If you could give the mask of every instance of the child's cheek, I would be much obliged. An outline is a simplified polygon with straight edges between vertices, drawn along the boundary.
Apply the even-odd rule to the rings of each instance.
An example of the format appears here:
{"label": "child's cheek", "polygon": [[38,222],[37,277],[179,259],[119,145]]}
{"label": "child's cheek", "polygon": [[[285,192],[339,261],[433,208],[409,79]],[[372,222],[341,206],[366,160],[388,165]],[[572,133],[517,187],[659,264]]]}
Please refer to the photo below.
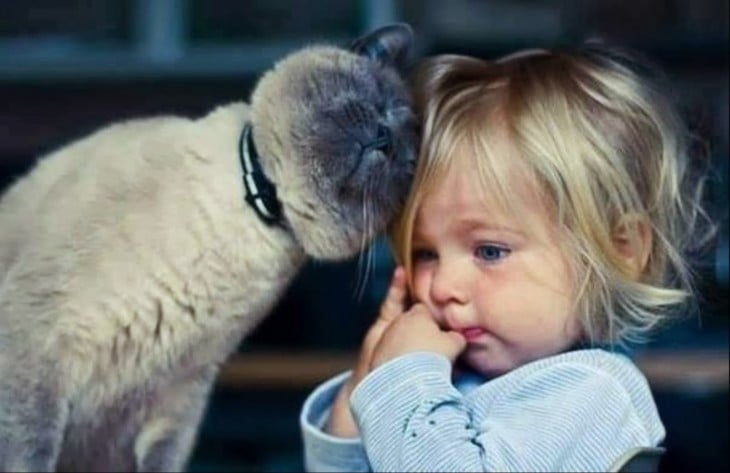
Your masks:
{"label": "child's cheek", "polygon": [[428,299],[427,294],[428,296],[429,279],[427,271],[421,268],[414,268],[413,283],[413,291],[411,295],[411,303],[427,303]]}

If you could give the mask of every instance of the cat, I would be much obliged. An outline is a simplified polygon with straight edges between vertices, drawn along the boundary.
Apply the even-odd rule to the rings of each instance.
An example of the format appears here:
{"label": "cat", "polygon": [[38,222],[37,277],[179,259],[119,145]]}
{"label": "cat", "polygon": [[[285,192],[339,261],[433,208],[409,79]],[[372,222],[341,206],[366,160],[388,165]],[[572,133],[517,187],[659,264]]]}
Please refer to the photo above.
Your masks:
{"label": "cat", "polygon": [[309,45],[287,55],[259,77],[248,101],[221,105],[197,120],[169,115],[117,122],[48,154],[3,194],[0,204],[0,471],[180,471],[187,465],[218,368],[279,299],[307,259],[341,260],[364,250],[404,203],[415,168],[418,130],[404,74],[414,35],[408,25],[396,23],[371,32],[344,48],[326,43]]}

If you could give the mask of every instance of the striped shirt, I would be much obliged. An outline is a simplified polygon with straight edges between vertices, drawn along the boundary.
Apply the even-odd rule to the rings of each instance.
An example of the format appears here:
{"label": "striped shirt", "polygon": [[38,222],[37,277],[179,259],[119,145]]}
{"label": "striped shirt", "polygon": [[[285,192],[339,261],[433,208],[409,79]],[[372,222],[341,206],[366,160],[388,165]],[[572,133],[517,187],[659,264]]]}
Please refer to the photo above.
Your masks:
{"label": "striped shirt", "polygon": [[344,373],[320,385],[305,401],[300,418],[307,471],[459,471],[605,471],[626,451],[633,447],[658,445],[664,440],[665,432],[645,377],[626,356],[599,349],[583,349],[569,352],[534,361],[489,381],[468,376],[452,382],[450,361],[442,355],[426,352],[412,353],[389,361],[372,372],[356,387],[351,397],[351,408],[360,429],[361,438],[345,439],[329,435],[322,430],[338,390],[351,374]]}

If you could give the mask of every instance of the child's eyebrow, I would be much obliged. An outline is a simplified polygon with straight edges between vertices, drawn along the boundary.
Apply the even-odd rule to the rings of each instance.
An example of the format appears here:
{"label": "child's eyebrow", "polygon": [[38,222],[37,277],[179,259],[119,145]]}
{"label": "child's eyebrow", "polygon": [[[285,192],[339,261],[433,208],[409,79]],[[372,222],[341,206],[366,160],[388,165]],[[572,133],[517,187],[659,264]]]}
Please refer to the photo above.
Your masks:
{"label": "child's eyebrow", "polygon": [[469,233],[475,231],[490,231],[513,234],[517,236],[525,236],[524,232],[516,228],[501,224],[497,222],[490,222],[480,219],[466,219],[459,222],[458,228],[461,233]]}

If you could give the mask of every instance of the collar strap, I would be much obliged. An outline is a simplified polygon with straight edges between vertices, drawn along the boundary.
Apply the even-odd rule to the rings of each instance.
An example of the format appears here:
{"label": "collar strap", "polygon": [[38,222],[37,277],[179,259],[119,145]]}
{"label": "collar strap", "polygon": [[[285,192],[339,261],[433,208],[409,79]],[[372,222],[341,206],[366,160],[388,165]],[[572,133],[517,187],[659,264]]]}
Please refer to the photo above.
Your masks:
{"label": "collar strap", "polygon": [[265,223],[269,225],[280,223],[281,219],[281,205],[278,199],[275,186],[264,174],[259,163],[259,156],[254,145],[251,124],[247,123],[242,131],[239,142],[239,156],[243,170],[243,181],[246,193],[245,200]]}

